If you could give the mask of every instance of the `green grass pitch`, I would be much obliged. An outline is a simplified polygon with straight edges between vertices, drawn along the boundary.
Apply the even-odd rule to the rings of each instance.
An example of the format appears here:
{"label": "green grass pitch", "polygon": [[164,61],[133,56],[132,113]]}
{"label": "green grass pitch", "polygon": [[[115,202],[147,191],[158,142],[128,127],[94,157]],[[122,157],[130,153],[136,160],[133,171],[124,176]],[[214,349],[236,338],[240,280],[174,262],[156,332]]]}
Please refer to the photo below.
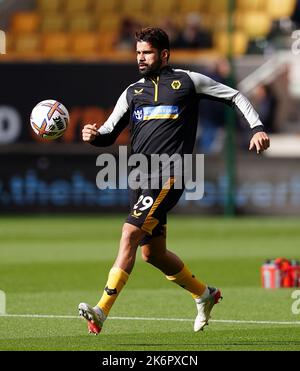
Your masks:
{"label": "green grass pitch", "polygon": [[7,298],[7,316],[0,316],[0,350],[132,350],[157,351],[176,350],[180,351],[221,350],[300,350],[300,314],[293,314],[291,309],[293,302],[291,295],[293,289],[266,290],[260,287],[260,266],[266,258],[282,256],[300,259],[299,244],[299,218],[239,218],[231,219],[169,216],[168,246],[182,258],[198,278],[222,289],[224,300],[213,309],[213,320],[204,332],[193,333],[193,324],[196,308],[191,297],[186,291],[167,281],[160,272],[142,261],[139,251],[134,270],[127,285],[118,298],[100,335],[96,337],[88,334],[85,321],[77,317],[78,302],[85,301],[95,305],[102,292],[109,271],[117,252],[122,223],[125,216],[76,216],[42,217],[0,217],[0,290],[5,291]]}

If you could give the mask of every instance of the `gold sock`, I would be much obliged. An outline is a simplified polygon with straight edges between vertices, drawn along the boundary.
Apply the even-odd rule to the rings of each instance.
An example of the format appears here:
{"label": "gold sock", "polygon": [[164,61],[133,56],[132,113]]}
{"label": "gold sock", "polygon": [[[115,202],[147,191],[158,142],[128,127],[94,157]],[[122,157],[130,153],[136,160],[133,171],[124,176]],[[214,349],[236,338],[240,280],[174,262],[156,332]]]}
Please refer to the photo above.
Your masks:
{"label": "gold sock", "polygon": [[100,300],[97,305],[97,306],[101,308],[105,314],[107,316],[111,308],[123,287],[126,283],[128,279],[129,274],[120,268],[116,267],[112,267],[110,271],[108,276],[108,280],[105,287],[103,294]]}
{"label": "gold sock", "polygon": [[181,271],[174,275],[170,276],[166,276],[167,279],[179,285],[183,288],[189,291],[192,295],[194,299],[197,298],[201,297],[202,295],[205,291],[207,287],[205,284],[198,280],[196,278],[189,270],[185,265]]}

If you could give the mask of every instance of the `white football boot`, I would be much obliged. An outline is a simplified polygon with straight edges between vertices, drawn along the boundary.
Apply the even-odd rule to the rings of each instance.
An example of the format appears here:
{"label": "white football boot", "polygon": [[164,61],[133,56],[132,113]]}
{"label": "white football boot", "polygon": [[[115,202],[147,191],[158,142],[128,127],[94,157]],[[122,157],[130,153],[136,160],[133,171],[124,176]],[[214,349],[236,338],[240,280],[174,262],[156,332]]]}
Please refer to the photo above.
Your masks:
{"label": "white football boot", "polygon": [[100,333],[103,326],[104,321],[106,320],[106,316],[102,310],[98,307],[93,307],[86,303],[80,303],[78,307],[79,312],[79,316],[80,316],[87,320],[89,333],[93,333],[96,335]]}
{"label": "white football boot", "polygon": [[195,320],[194,325],[194,331],[197,332],[201,330],[203,330],[204,326],[208,325],[208,322],[210,318],[210,314],[214,305],[218,303],[221,298],[222,300],[221,292],[219,289],[212,287],[208,287],[209,292],[207,297],[203,299],[202,298],[196,299],[195,300],[197,308],[198,313]]}

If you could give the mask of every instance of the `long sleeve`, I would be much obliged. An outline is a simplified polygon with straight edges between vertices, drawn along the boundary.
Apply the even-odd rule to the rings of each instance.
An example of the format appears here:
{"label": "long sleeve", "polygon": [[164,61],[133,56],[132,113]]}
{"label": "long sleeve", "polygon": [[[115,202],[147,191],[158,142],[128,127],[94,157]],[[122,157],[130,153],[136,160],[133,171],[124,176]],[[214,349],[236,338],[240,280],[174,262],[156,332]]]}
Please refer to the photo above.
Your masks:
{"label": "long sleeve", "polygon": [[197,94],[203,95],[203,97],[210,99],[221,101],[234,107],[241,116],[245,119],[249,126],[254,132],[263,131],[263,125],[259,118],[259,116],[247,98],[237,90],[225,85],[218,82],[206,76],[199,73],[193,72],[188,72],[188,73],[194,84]]}
{"label": "long sleeve", "polygon": [[113,111],[107,120],[98,130],[98,134],[95,139],[95,140],[90,143],[95,146],[102,147],[108,146],[113,144],[123,129],[128,125],[130,118],[130,114],[129,105],[127,101],[127,88],[122,94],[118,100],[115,107]]}

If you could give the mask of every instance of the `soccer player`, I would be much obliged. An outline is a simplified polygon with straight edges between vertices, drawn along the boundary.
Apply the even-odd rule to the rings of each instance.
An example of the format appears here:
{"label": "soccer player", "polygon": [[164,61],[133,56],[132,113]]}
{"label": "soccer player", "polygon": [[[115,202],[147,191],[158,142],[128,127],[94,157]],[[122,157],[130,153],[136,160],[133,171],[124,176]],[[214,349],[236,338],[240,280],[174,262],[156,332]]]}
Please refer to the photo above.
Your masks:
{"label": "soccer player", "polygon": [[[136,32],[136,51],[138,68],[142,78],[126,88],[118,100],[112,114],[98,130],[95,124],[85,125],[82,131],[82,140],[96,146],[107,146],[113,144],[120,132],[129,124],[131,125],[131,146],[133,154],[142,154],[149,158],[152,154],[183,155],[192,153],[196,135],[198,102],[202,98],[217,100],[232,106],[242,114],[252,132],[249,149],[254,149],[259,153],[269,148],[269,139],[257,114],[250,103],[240,92],[198,73],[172,68],[168,63],[170,52],[168,35],[161,28],[146,28]],[[102,297],[94,307],[86,303],[79,303],[79,315],[87,320],[89,333],[99,333],[115,301],[128,279],[134,265],[138,246],[141,246],[143,260],[158,268],[168,279],[190,292],[196,303],[197,315],[194,324],[194,331],[202,330],[208,323],[212,309],[221,297],[220,289],[209,286],[199,280],[176,254],[166,248],[166,232],[167,214],[177,203],[183,192],[183,188],[176,187],[177,174],[173,168],[168,179],[161,179],[160,187],[149,188],[143,187],[137,190],[130,190],[131,210],[123,226],[118,255],[109,273]],[[149,180],[153,174],[148,173]]]}

